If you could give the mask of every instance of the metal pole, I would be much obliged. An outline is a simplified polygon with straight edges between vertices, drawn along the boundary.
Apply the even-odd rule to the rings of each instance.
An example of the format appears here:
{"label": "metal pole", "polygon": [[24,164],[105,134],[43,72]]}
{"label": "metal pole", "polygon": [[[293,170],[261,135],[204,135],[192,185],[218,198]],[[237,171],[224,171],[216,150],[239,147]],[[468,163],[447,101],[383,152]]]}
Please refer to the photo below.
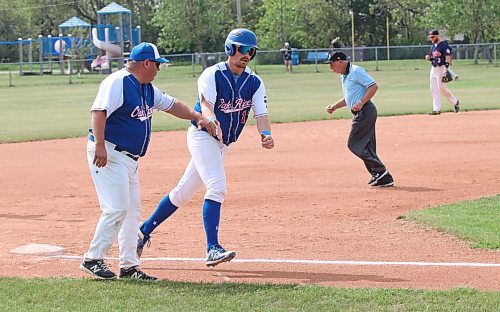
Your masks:
{"label": "metal pole", "polygon": [[49,48],[50,46],[48,53],[49,51],[49,72],[52,73],[52,37],[53,36],[49,35],[47,37],[49,41]]}
{"label": "metal pole", "polygon": [[376,71],[379,71],[379,67],[378,56],[378,49],[379,48],[375,47],[375,51],[376,65]]}
{"label": "metal pole", "polygon": [[18,38],[19,46],[19,73],[22,77],[23,73],[23,53],[22,38]]}
{"label": "metal pole", "polygon": [[494,56],[493,59],[493,63],[496,68],[497,65],[497,61],[496,63],[497,57],[497,46],[496,48],[497,44],[496,42],[493,42],[493,52]]}
{"label": "metal pole", "polygon": [[63,36],[60,32],[59,37],[59,42],[58,40],[59,48],[59,56],[60,70],[60,74],[63,75],[64,75],[64,68],[63,51]]}
{"label": "metal pole", "polygon": [[242,25],[241,7],[241,0],[236,0],[237,14],[237,22],[239,27],[243,26]]}
{"label": "metal pole", "polygon": [[195,54],[193,54],[195,53],[191,54],[192,68],[192,76],[195,77]]}
{"label": "metal pole", "polygon": [[12,87],[13,86],[12,81],[12,75],[11,66],[9,63],[9,87]]}
{"label": "metal pole", "polygon": [[314,60],[315,58],[315,67],[316,73],[319,73],[317,61],[318,57],[317,50],[313,51],[315,52],[314,56],[315,54]]}
{"label": "metal pole", "polygon": [[387,49],[387,59],[389,62],[390,58],[390,43],[389,26],[389,16],[387,16],[386,19],[386,31]]}
{"label": "metal pole", "polygon": [[43,46],[42,35],[38,35],[39,51],[39,74],[42,75],[43,75]]}
{"label": "metal pole", "polygon": [[121,69],[124,67],[123,53],[124,49],[124,42],[123,37],[124,37],[120,28],[121,27],[115,27],[116,35],[121,51],[122,54],[119,58],[117,62],[118,64],[118,68]]}
{"label": "metal pole", "polygon": [[352,32],[351,30],[352,40],[352,62],[355,62],[355,38],[354,40],[355,32],[355,26],[354,15],[354,11],[352,10],[348,11],[351,13],[351,24]]}
{"label": "metal pole", "polygon": [[139,25],[136,27],[138,31],[137,30],[138,36],[138,40],[137,44],[141,43],[141,26]]}
{"label": "metal pole", "polygon": [[32,38],[28,38],[29,43],[28,50],[28,54],[29,72],[32,73],[33,73],[33,64],[32,51],[33,53],[32,44]]}
{"label": "metal pole", "polygon": [[[70,76],[70,83],[71,83],[72,65],[71,60],[71,56],[69,53],[67,60],[68,64],[68,67],[67,74],[71,75]],[[73,50],[74,48],[74,53],[78,52],[77,51],[76,47],[75,49],[75,44],[74,37],[70,34],[68,34],[68,37],[70,41],[71,47]],[[69,50],[69,47],[68,48]]]}

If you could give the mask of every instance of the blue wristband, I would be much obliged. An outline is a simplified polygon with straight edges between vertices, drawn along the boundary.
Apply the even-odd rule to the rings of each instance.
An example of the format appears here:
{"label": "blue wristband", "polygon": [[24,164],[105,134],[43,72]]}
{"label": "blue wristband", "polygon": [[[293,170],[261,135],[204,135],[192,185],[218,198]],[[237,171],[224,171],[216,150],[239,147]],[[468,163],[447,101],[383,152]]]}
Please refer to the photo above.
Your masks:
{"label": "blue wristband", "polygon": [[267,130],[262,131],[262,134],[266,136],[272,135],[271,134],[271,132]]}

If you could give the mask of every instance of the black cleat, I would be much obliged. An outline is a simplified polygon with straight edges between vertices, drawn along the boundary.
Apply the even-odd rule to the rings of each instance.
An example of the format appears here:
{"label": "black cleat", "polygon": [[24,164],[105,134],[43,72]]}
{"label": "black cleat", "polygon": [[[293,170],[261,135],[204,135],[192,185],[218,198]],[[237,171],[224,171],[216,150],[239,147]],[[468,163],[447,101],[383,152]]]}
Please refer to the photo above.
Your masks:
{"label": "black cleat", "polygon": [[117,278],[116,274],[111,271],[107,266],[103,259],[99,259],[97,260],[83,261],[80,265],[79,267],[84,271],[90,274],[99,279],[109,280],[113,280]]}
{"label": "black cleat", "polygon": [[119,279],[135,279],[140,280],[153,281],[157,280],[157,278],[152,276],[150,276],[143,272],[139,267],[140,266],[136,266],[126,269],[120,269]]}
{"label": "black cleat", "polygon": [[428,115],[439,115],[442,113],[439,111],[431,111],[433,112],[428,112]]}
{"label": "black cleat", "polygon": [[458,113],[460,111],[460,107],[459,100],[456,101],[458,102],[454,105],[454,109],[455,113]]}

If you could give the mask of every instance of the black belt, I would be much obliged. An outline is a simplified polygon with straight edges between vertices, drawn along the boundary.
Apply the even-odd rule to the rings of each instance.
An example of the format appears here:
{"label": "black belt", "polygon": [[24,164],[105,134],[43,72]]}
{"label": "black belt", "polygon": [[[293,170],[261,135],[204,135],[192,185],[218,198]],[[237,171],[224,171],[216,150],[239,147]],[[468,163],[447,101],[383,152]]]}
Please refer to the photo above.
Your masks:
{"label": "black belt", "polygon": [[[139,159],[139,156],[134,156],[136,155],[131,154],[125,150],[120,147],[116,145],[115,144],[114,150],[115,150],[122,153],[128,157],[136,161]],[[89,138],[90,141],[95,142],[95,140],[93,134],[89,134],[88,138]]]}

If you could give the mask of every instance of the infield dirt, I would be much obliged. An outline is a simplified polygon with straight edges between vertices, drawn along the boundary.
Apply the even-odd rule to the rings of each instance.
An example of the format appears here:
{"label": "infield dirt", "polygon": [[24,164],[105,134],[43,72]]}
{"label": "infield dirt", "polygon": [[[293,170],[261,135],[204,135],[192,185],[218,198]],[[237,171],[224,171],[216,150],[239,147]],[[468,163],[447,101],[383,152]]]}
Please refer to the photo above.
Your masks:
{"label": "infield dirt", "polygon": [[[347,151],[346,142],[351,120],[336,120],[273,125],[274,150],[262,150],[255,127],[247,127],[239,141],[232,146],[226,161],[228,192],[222,211],[220,241],[226,248],[238,251],[237,259],[279,259],[434,262],[500,263],[500,252],[471,249],[467,243],[450,235],[397,218],[412,210],[500,194],[500,111],[474,111],[436,116],[418,115],[379,118],[377,122],[378,154],[396,179],[396,187],[383,189],[367,186],[369,177],[361,161]],[[0,209],[0,275],[30,277],[82,277],[87,275],[78,269],[80,259],[62,259],[8,254],[9,250],[30,243],[51,244],[66,248],[66,255],[82,256],[88,247],[100,213],[97,199],[86,162],[86,138],[0,145],[0,191],[2,202]],[[142,266],[147,273],[166,279],[184,281],[318,284],[343,287],[398,287],[442,289],[464,286],[500,291],[500,267],[355,265],[267,263],[226,263],[208,270],[202,261],[145,261]],[[142,218],[146,218],[155,208],[157,203],[178,181],[189,159],[184,131],[154,133],[148,154],[140,160]],[[189,204],[181,208],[154,233],[151,247],[145,250],[143,257],[205,258],[205,240],[201,212],[202,190]],[[116,243],[108,256],[117,257]],[[117,272],[117,261],[110,260],[111,267]]]}

